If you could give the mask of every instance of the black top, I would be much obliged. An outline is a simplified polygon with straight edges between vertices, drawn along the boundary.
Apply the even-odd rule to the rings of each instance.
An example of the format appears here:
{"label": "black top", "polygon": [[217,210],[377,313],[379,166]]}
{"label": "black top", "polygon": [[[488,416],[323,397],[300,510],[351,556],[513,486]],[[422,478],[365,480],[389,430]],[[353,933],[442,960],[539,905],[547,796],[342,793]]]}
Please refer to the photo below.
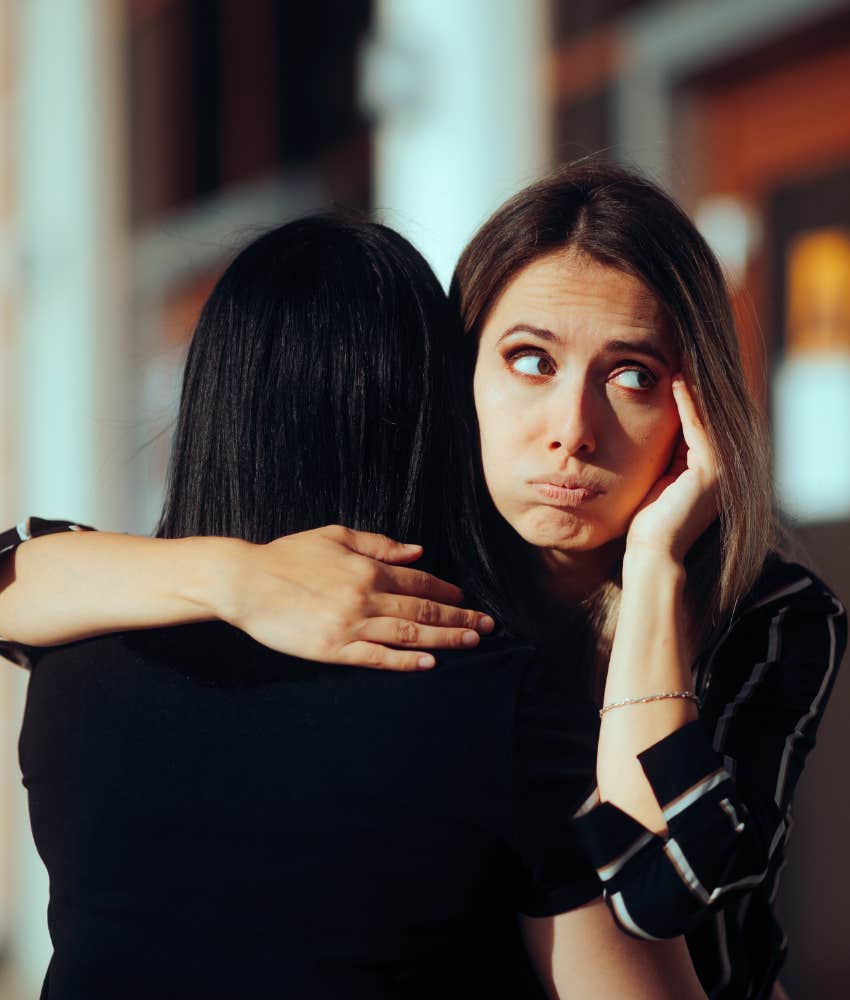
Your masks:
{"label": "black top", "polygon": [[518,940],[516,910],[542,915],[570,909],[600,894],[598,878],[571,841],[570,816],[592,785],[593,748],[565,735],[586,731],[576,704],[561,690],[559,719],[550,735],[534,724],[536,699],[545,698],[549,715],[560,686],[529,669],[529,647],[492,640],[477,651],[441,655],[434,670],[407,675],[311,663],[274,654],[224,624],[214,624],[102,637],[46,651],[34,660],[20,742],[20,756],[36,844],[50,875],[49,923],[54,951],[43,995],[52,998],[132,997],[461,998],[542,997]]}
{"label": "black top", "polygon": [[[514,745],[516,839],[513,854],[524,858],[517,907],[541,915],[566,910],[594,894],[575,839],[594,863],[612,914],[626,932],[649,939],[685,934],[698,976],[711,1000],[768,997],[786,951],[786,940],[771,910],[790,826],[793,793],[815,739],[847,642],[847,614],[833,593],[810,570],[771,555],[753,591],[740,603],[721,640],[703,655],[695,683],[701,698],[700,718],[650,747],[639,757],[667,821],[669,834],[660,838],[594,793],[566,824],[562,809],[593,770],[599,718],[571,687],[569,667],[558,671],[526,666],[520,694],[510,695],[519,710],[517,725],[501,746]],[[69,529],[69,523],[32,519],[0,535],[0,556],[31,535]],[[26,664],[28,651],[0,639],[0,652]],[[397,677],[398,683],[420,683],[425,675]],[[473,789],[479,779],[472,765],[466,771]],[[473,684],[468,695],[475,702],[479,688]],[[480,714],[495,710],[493,701]]]}
{"label": "black top", "polygon": [[694,966],[711,1000],[769,997],[786,952],[786,940],[772,909],[790,825],[793,793],[815,739],[847,641],[847,615],[840,601],[806,568],[771,556],[755,588],[739,606],[722,639],[703,659],[695,687],[701,698],[700,717],[638,755],[668,824],[668,836],[659,838],[611,803],[600,803],[594,792],[579,812],[575,827],[604,884],[606,900],[622,929],[647,940],[686,934]]}

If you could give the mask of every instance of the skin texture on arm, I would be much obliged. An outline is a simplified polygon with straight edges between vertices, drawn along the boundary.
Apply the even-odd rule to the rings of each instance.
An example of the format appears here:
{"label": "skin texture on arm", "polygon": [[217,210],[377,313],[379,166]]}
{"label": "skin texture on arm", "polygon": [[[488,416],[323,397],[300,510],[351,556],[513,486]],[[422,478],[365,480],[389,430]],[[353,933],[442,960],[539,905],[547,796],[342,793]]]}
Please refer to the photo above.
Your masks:
{"label": "skin texture on arm", "polygon": [[[604,695],[604,704],[666,692],[690,690],[693,685],[684,628],[684,569],[672,562],[666,563],[646,557],[624,569],[624,587]],[[601,800],[612,802],[654,832],[666,833],[666,821],[636,755],[698,716],[695,703],[682,699],[665,699],[642,704],[622,706],[605,713],[601,721],[597,766],[597,779]]]}
{"label": "skin texture on arm", "polygon": [[54,645],[119,629],[190,623],[215,618],[211,603],[204,602],[203,575],[211,569],[217,539],[160,540],[100,532],[70,531],[32,538],[0,561],[0,635],[28,645]]}
{"label": "skin texture on arm", "polygon": [[521,927],[527,950],[539,978],[552,1000],[582,1000],[589,997],[616,997],[620,1000],[696,1000],[705,996],[694,971],[684,938],[653,942],[641,941],[626,934],[618,928],[603,900],[599,898],[572,911],[547,918],[521,917]]}
{"label": "skin texture on arm", "polygon": [[415,649],[477,645],[479,634],[493,630],[492,619],[456,606],[463,592],[447,582],[405,565],[421,556],[420,546],[407,546],[382,536],[330,526],[288,536],[262,546],[225,538],[156,539],[95,532],[67,532],[29,540],[0,562],[0,636],[28,645],[55,645],[113,631],[183,624],[219,618],[239,628],[272,649],[308,659],[390,669],[422,669],[434,664],[434,658]]}
{"label": "skin texture on arm", "polygon": [[[691,546],[716,517],[716,469],[708,440],[685,382],[680,378],[673,381],[673,390],[682,423],[682,443],[672,460],[670,470],[657,483],[630,524],[623,566],[623,588],[620,610],[605,687],[604,704],[666,692],[689,690],[692,686],[691,655],[686,636],[685,577],[684,558]],[[669,699],[620,707],[606,713],[602,719],[597,762],[597,776],[601,800],[611,802],[657,833],[667,831],[661,810],[636,755],[697,717],[696,705],[686,700]]]}

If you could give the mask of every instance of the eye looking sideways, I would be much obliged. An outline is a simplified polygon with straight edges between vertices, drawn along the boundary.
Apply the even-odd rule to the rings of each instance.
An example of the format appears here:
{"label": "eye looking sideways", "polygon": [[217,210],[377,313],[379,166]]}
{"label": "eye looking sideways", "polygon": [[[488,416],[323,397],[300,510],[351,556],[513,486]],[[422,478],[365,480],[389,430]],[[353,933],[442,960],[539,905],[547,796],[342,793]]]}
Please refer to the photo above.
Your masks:
{"label": "eye looking sideways", "polygon": [[[556,361],[544,351],[528,346],[524,346],[518,349],[510,351],[505,357],[508,366],[519,375],[535,378],[549,378],[555,376],[558,370]],[[617,363],[607,380],[626,389],[643,392],[650,390],[658,384],[659,378],[649,369],[639,362],[627,359]]]}

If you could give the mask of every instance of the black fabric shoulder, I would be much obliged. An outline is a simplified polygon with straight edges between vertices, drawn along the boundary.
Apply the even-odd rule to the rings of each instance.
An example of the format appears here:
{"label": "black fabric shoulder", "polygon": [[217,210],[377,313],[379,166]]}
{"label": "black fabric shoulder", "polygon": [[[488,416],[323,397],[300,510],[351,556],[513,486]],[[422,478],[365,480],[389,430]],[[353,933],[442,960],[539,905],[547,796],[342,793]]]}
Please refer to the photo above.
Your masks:
{"label": "black fabric shoulder", "polygon": [[776,552],[771,552],[765,561],[762,572],[752,589],[740,604],[735,617],[754,609],[781,601],[787,603],[796,602],[795,594],[808,591],[805,601],[816,595],[837,600],[831,589],[809,568],[799,563],[787,560]]}
{"label": "black fabric shoulder", "polygon": [[[302,661],[270,653],[223,625],[101,636],[47,652],[32,673],[20,743],[20,757],[35,839],[51,877],[51,921],[55,950],[50,972],[51,996],[137,996],[352,997],[388,1000],[428,996],[449,1000],[542,998],[521,947],[516,925],[515,890],[522,861],[515,851],[512,752],[516,699],[529,647],[486,641],[476,650],[439,654],[433,670],[401,673]],[[273,661],[281,676],[260,680]]]}
{"label": "black fabric shoulder", "polygon": [[32,516],[12,527],[0,532],[0,558],[4,557],[18,547],[21,543],[37,537],[69,531],[95,531],[92,527],[65,520],[53,520]]}
{"label": "black fabric shoulder", "polygon": [[[92,531],[97,529],[64,520],[51,520],[32,516],[12,527],[0,532],[0,559],[9,558],[19,545],[36,537],[68,531]],[[0,657],[4,657],[14,663],[30,670],[38,656],[38,648],[18,643],[0,636]]]}

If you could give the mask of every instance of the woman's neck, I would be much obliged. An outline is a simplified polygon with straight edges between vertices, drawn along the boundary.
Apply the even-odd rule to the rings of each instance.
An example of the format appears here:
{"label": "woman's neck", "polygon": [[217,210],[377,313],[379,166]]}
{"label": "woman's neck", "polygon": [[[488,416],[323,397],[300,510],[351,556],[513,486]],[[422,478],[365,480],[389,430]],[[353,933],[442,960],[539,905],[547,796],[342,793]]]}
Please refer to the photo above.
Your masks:
{"label": "woman's neck", "polygon": [[556,605],[575,607],[591,596],[604,584],[610,582],[619,582],[619,575],[624,547],[624,539],[618,538],[595,549],[584,551],[566,551],[554,549],[541,549],[541,573],[540,582],[543,590]]}

